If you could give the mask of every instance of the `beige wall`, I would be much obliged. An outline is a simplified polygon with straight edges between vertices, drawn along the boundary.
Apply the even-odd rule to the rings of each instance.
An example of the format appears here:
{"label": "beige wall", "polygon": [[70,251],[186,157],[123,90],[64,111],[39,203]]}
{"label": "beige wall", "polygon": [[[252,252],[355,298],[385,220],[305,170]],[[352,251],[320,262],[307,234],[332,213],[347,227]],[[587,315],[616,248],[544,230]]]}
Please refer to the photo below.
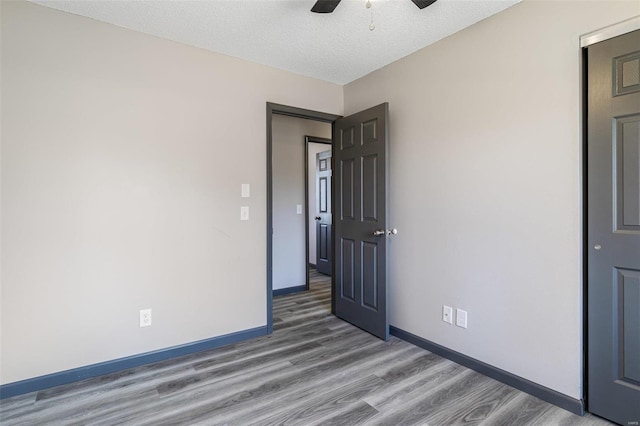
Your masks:
{"label": "beige wall", "polygon": [[[305,198],[305,157],[305,136],[313,136],[325,138],[331,138],[332,125],[328,123],[273,114],[272,124],[273,188],[273,264],[273,290],[304,285],[306,281],[305,218],[304,212]],[[302,214],[297,214],[296,205],[302,205]],[[310,168],[315,167],[311,163]]]}
{"label": "beige wall", "polygon": [[[346,115],[387,100],[390,104],[391,140],[391,226],[399,228],[391,256],[391,324],[417,335],[575,398],[581,398],[581,287],[581,98],[579,35],[640,14],[640,2],[526,1],[344,87]],[[468,310],[468,330],[441,322],[442,304]]]}
{"label": "beige wall", "polygon": [[[9,382],[266,325],[266,195],[265,138],[267,101],[340,114],[343,106],[341,87],[179,44],[31,4],[2,1],[2,162],[1,383]],[[138,310],[153,308],[153,326],[138,328]],[[249,222],[239,221],[240,206],[247,202],[251,209]],[[240,199],[240,184],[251,183],[251,199]]]}

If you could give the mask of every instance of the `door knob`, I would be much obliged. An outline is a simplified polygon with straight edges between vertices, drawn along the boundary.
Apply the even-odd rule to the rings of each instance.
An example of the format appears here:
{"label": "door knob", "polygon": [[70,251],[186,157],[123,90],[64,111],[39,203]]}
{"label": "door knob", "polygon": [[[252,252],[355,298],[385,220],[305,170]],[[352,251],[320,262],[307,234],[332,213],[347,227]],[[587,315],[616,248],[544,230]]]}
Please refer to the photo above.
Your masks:
{"label": "door knob", "polygon": [[594,247],[595,250],[597,251],[601,250],[602,246],[600,244],[596,244]]}
{"label": "door knob", "polygon": [[386,230],[383,229],[375,230],[373,233],[374,236],[393,235],[395,235],[398,233],[397,229],[393,228],[392,229]]}
{"label": "door knob", "polygon": [[315,219],[317,221],[321,220],[321,217],[320,216],[316,216]]}

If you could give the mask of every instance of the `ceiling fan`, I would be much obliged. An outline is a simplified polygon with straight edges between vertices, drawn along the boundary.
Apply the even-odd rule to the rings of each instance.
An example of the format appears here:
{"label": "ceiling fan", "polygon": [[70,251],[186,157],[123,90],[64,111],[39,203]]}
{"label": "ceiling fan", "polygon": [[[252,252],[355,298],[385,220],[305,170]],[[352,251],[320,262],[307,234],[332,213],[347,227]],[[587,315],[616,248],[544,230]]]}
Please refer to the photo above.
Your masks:
{"label": "ceiling fan", "polygon": [[[313,7],[310,11],[317,13],[332,13],[339,4],[341,0],[317,0]],[[419,9],[423,9],[432,4],[438,0],[411,0]]]}

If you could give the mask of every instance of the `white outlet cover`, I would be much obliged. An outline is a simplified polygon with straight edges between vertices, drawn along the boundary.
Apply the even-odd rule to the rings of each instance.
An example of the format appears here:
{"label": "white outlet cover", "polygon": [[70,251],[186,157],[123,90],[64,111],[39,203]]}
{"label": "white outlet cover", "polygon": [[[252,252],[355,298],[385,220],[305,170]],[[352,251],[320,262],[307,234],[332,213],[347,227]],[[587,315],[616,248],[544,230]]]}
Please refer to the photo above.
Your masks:
{"label": "white outlet cover", "polygon": [[456,312],[456,324],[458,327],[467,328],[467,311],[461,309],[457,309]]}
{"label": "white outlet cover", "polygon": [[140,310],[139,323],[140,327],[144,327],[151,326],[152,324],[152,310],[150,309],[142,309],[144,310]]}

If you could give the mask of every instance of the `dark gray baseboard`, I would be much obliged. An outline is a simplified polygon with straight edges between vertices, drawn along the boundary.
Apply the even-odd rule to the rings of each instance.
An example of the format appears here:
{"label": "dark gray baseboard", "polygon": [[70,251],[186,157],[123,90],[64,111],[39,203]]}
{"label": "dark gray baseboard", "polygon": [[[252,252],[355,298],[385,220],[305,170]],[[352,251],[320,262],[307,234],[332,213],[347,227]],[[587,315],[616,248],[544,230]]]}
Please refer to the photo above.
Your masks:
{"label": "dark gray baseboard", "polygon": [[314,269],[316,268],[316,264],[309,262],[308,265],[309,267]]}
{"label": "dark gray baseboard", "polygon": [[279,289],[273,290],[273,296],[278,296],[299,292],[308,290],[306,289],[308,288],[304,285],[300,285],[302,286],[297,286]]}
{"label": "dark gray baseboard", "polygon": [[148,364],[219,347],[261,336],[267,334],[267,327],[263,326],[221,336],[154,351],[90,365],[11,383],[0,385],[0,399],[37,391],[56,386],[70,383]]}
{"label": "dark gray baseboard", "polygon": [[551,389],[538,384],[503,370],[462,354],[393,326],[390,326],[390,334],[415,345],[469,368],[512,387],[520,390],[559,407],[581,416],[585,414],[584,400],[575,399]]}

